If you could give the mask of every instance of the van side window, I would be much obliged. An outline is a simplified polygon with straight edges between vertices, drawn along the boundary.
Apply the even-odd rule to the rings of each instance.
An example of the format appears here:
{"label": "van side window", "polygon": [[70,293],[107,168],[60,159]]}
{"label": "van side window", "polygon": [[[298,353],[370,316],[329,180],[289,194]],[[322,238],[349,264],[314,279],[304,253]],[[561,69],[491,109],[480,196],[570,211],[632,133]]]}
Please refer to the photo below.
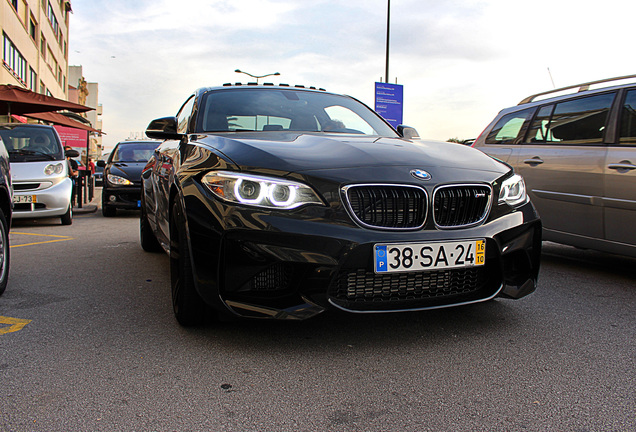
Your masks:
{"label": "van side window", "polygon": [[502,117],[493,128],[488,135],[485,141],[488,144],[516,144],[520,142],[523,137],[524,126],[532,116],[534,109],[532,108],[508,114]]}
{"label": "van side window", "polygon": [[579,98],[555,104],[552,111],[552,105],[541,108],[532,124],[528,138],[529,142],[538,142],[572,144],[589,144],[602,143],[607,120],[610,108],[616,93],[608,93],[589,97]]}
{"label": "van side window", "polygon": [[540,108],[529,130],[527,141],[531,143],[540,142],[553,142],[554,139],[549,132],[548,128],[554,107],[554,105],[548,105]]}
{"label": "van side window", "polygon": [[621,115],[620,132],[620,143],[627,143],[636,144],[636,90],[631,90],[627,92]]}

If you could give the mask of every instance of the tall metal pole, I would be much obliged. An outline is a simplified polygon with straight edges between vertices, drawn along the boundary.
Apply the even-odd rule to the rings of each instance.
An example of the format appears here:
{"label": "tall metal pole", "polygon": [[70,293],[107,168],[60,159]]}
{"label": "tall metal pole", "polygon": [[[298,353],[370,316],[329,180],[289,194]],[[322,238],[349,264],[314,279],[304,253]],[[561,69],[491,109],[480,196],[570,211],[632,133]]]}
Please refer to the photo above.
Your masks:
{"label": "tall metal pole", "polygon": [[385,83],[389,83],[389,51],[390,29],[390,0],[387,0],[388,4],[387,17],[387,26],[386,47],[386,56],[385,77]]}

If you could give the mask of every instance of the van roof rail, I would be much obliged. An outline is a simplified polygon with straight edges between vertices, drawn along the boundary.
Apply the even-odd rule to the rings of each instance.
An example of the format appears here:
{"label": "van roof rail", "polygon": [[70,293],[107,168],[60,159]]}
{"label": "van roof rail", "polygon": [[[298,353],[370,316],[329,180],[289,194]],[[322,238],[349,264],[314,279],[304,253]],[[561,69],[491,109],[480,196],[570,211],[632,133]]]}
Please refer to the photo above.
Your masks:
{"label": "van roof rail", "polygon": [[619,77],[603,79],[575,85],[565,87],[539,93],[529,96],[522,100],[518,105],[520,105],[532,102],[537,97],[549,94],[577,88],[579,92],[587,91],[591,85],[614,81],[624,80],[625,79],[636,78],[636,74],[632,75],[627,75]]}

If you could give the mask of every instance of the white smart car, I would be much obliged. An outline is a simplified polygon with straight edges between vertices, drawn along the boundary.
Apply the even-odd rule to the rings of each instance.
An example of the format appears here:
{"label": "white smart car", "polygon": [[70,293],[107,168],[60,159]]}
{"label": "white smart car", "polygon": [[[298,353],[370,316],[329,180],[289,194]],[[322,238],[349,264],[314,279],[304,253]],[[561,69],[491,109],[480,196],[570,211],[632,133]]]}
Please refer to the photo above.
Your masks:
{"label": "white smart car", "polygon": [[72,181],[69,177],[68,166],[59,136],[52,126],[16,123],[0,125],[0,136],[9,154],[14,192],[13,202],[14,206],[13,219],[60,217],[63,226],[72,224],[72,206],[71,201],[72,189]]}

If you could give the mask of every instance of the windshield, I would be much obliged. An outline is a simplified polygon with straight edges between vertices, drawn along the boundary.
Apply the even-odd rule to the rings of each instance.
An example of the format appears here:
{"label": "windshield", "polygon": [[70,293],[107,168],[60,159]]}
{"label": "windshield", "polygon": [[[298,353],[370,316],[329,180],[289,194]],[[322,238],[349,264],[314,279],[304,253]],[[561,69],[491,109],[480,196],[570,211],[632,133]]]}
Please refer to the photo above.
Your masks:
{"label": "windshield", "polygon": [[154,150],[158,147],[159,143],[157,142],[132,142],[128,143],[119,143],[114,150],[110,161],[111,163],[126,162],[147,162],[153,154]]}
{"label": "windshield", "polygon": [[396,137],[396,132],[367,107],[361,103],[351,98],[327,93],[289,89],[235,89],[211,91],[205,94],[197,126],[198,130],[204,132],[282,131],[294,131],[357,134]]}
{"label": "windshield", "polygon": [[0,136],[9,154],[10,162],[29,162],[59,160],[63,160],[64,156],[63,151],[56,134],[54,130],[48,127],[10,126],[0,126]]}

